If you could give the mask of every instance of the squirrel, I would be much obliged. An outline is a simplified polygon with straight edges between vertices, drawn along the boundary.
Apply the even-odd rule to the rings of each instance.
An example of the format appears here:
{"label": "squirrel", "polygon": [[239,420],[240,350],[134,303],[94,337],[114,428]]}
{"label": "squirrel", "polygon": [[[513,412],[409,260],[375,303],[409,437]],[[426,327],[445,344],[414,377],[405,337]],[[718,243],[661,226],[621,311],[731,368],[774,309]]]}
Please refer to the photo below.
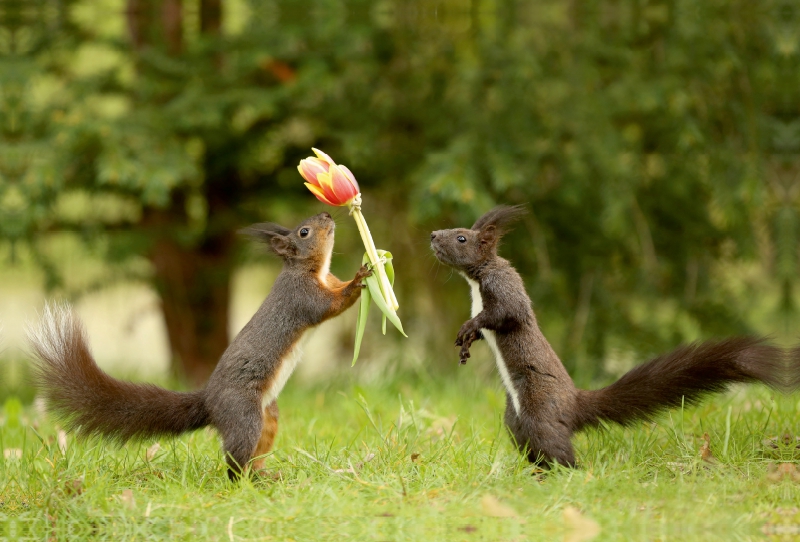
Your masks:
{"label": "squirrel", "polygon": [[571,438],[574,432],[609,421],[625,426],[639,420],[648,420],[664,409],[698,402],[706,394],[723,391],[732,383],[762,382],[773,388],[785,389],[782,349],[767,345],[761,338],[739,337],[682,346],[634,368],[610,386],[597,390],[577,389],[559,358],[540,330],[522,279],[510,262],[496,254],[499,240],[526,211],[524,206],[499,206],[486,213],[469,228],[439,230],[431,233],[431,248],[439,261],[457,270],[470,285],[472,298],[471,318],[460,327],[455,344],[460,350],[460,360],[463,365],[470,356],[470,346],[475,340],[485,339],[493,353],[506,391],[505,423],[518,448],[531,463],[540,462],[545,468],[556,464],[574,468],[576,462]]}
{"label": "squirrel", "polygon": [[343,282],[329,272],[334,240],[335,223],[327,212],[306,219],[293,230],[271,223],[255,224],[239,232],[267,243],[272,252],[283,259],[283,267],[269,294],[256,313],[225,350],[204,389],[191,392],[174,392],[149,384],[132,383],[111,378],[98,367],[90,352],[82,325],[67,306],[46,305],[40,327],[28,334],[35,354],[33,378],[50,409],[72,429],[80,428],[83,434],[104,436],[121,444],[133,438],[175,436],[210,425],[220,431],[230,479],[237,479],[247,467],[255,471],[263,469],[263,455],[271,450],[277,431],[279,414],[276,399],[296,366],[301,354],[299,343],[305,332],[351,307],[361,295],[362,280],[373,272],[363,265],[351,281]]}

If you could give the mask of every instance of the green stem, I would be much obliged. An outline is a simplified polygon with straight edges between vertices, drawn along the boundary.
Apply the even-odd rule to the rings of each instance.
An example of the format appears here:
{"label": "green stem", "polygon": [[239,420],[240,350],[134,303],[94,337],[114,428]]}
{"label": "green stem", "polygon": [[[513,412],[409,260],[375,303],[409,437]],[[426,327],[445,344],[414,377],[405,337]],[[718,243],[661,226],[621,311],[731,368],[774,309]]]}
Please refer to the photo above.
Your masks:
{"label": "green stem", "polygon": [[387,306],[396,311],[399,307],[397,300],[385,271],[384,266],[379,263],[380,261],[375,245],[366,222],[359,208],[353,207],[351,210],[362,238],[366,251],[375,271],[376,271],[383,296]]}

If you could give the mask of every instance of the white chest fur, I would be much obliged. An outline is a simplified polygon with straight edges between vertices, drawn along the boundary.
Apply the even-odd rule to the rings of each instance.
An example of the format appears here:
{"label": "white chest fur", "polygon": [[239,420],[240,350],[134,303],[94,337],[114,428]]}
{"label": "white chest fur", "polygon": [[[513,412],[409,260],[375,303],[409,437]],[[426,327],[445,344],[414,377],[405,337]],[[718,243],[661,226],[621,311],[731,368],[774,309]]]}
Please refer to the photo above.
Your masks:
{"label": "white chest fur", "polygon": [[330,266],[332,253],[329,251],[322,265],[320,268],[318,276],[319,280],[323,285],[327,285],[327,278],[330,270]]}
{"label": "white chest fur", "polygon": [[[520,406],[519,393],[515,388],[512,381],[505,361],[497,345],[495,332],[490,330],[482,329],[481,332],[485,340],[494,354],[498,370],[502,379],[504,385],[512,401],[516,413],[520,414]],[[464,276],[471,288],[472,306],[471,316],[474,317],[483,310],[483,305],[479,283]]]}
{"label": "white chest fur", "polygon": [[262,397],[262,410],[270,404],[277,398],[302,357],[302,347],[306,336],[303,336],[294,345],[284,356],[281,360],[279,368],[270,385],[264,393]]}

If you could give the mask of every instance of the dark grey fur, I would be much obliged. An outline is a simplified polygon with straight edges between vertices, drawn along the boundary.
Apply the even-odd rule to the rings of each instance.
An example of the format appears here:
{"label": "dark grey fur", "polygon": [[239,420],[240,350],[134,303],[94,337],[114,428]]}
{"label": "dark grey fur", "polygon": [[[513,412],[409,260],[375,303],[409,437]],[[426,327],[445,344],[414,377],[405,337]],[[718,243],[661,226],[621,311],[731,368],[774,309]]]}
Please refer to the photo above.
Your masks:
{"label": "dark grey fur", "polygon": [[[99,369],[90,354],[81,324],[68,309],[47,310],[40,331],[32,333],[31,342],[37,357],[35,381],[50,406],[72,429],[80,427],[83,434],[98,434],[118,441],[162,435],[176,435],[208,425],[216,427],[221,435],[231,478],[236,477],[252,458],[262,433],[263,419],[262,397],[275,378],[287,354],[305,331],[341,313],[353,304],[360,295],[362,279],[371,273],[364,266],[360,269],[353,280],[345,283],[328,273],[325,285],[319,280],[320,273],[329,262],[333,246],[335,224],[327,212],[306,220],[292,231],[275,224],[256,224],[242,231],[268,243],[272,251],[284,260],[284,265],[270,293],[253,317],[231,343],[220,359],[205,389],[189,393],[178,393],[147,384],[130,383],[113,379]],[[267,408],[277,424],[277,408],[273,401]]]}
{"label": "dark grey fur", "polygon": [[786,388],[786,382],[782,350],[764,344],[763,338],[743,337],[684,346],[635,368],[607,388],[590,391],[577,389],[560,360],[540,330],[521,277],[507,260],[497,255],[497,246],[501,237],[524,212],[524,208],[501,206],[488,212],[469,229],[463,228],[434,231],[431,235],[431,247],[439,261],[455,268],[468,280],[478,284],[483,310],[464,323],[457,335],[456,346],[460,346],[460,361],[466,363],[471,344],[491,331],[508,373],[508,381],[517,396],[520,408],[517,414],[508,386],[505,421],[520,450],[529,460],[573,466],[575,461],[571,440],[572,434],[587,426],[594,426],[605,420],[626,425],[636,420],[649,419],[661,409],[698,402],[705,394],[722,391],[734,382],[761,382],[776,388]]}

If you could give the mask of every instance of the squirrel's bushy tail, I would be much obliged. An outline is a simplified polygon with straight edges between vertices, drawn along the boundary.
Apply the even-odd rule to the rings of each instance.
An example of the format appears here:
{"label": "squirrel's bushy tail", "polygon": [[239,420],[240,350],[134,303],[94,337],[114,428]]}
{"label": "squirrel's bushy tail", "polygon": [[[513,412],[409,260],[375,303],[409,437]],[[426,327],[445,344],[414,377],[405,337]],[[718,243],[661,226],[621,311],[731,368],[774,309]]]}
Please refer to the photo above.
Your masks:
{"label": "squirrel's bushy tail", "polygon": [[790,390],[793,391],[800,389],[800,346],[796,346],[787,352],[787,384]]}
{"label": "squirrel's bushy tail", "polygon": [[185,393],[174,392],[152,385],[120,381],[109,376],[98,367],[89,350],[82,324],[67,305],[48,304],[44,310],[42,320],[38,328],[29,330],[29,339],[37,358],[34,363],[33,379],[38,391],[44,396],[49,410],[62,420],[68,429],[80,428],[83,435],[100,435],[122,443],[134,437],[142,438],[163,435],[176,435],[208,425],[210,421],[204,403],[204,391]]}
{"label": "squirrel's bushy tail", "polygon": [[624,375],[615,383],[599,390],[578,390],[576,416],[573,429],[578,430],[584,427],[598,425],[601,420],[627,425],[637,420],[649,420],[659,411],[684,404],[689,405],[699,402],[706,394],[724,391],[731,383],[762,382],[773,388],[784,390],[789,386],[786,377],[783,350],[767,345],[764,339],[752,337],[738,337],[717,341],[711,341],[684,346],[636,367]]}

